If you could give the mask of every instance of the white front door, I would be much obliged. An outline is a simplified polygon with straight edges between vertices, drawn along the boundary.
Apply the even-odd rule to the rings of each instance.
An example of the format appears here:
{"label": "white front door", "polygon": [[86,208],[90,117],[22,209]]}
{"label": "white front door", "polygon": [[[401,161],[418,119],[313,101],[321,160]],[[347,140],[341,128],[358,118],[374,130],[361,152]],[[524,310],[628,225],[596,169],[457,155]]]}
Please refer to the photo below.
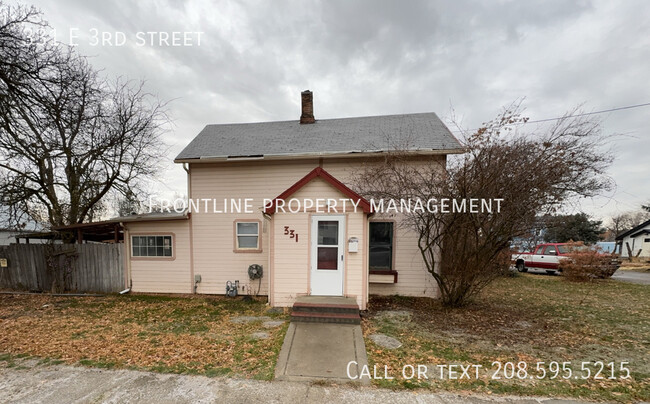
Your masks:
{"label": "white front door", "polygon": [[312,216],[311,229],[311,295],[328,296],[343,296],[343,291],[345,244],[345,217],[334,215],[323,215],[319,216]]}

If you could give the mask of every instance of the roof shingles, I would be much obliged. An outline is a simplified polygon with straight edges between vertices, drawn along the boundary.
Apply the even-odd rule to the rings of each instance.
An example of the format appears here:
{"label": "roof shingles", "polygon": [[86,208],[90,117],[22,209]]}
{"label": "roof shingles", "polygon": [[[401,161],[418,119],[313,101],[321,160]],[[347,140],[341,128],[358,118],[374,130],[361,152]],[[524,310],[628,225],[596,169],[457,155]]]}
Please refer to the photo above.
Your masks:
{"label": "roof shingles", "polygon": [[229,157],[299,155],[313,154],[320,155],[344,153],[388,151],[396,148],[417,151],[446,150],[451,152],[461,149],[461,145],[435,113],[411,114],[320,120],[313,124],[301,124],[297,121],[286,121],[255,123],[207,125],[191,143],[176,157],[176,161],[206,158],[225,158]]}

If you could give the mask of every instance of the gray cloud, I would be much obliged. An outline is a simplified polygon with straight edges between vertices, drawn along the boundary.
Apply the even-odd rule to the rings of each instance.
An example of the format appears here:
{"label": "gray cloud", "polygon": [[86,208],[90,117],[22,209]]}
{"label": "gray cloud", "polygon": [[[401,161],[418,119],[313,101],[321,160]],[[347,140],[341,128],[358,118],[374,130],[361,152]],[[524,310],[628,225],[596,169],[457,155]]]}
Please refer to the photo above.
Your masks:
{"label": "gray cloud", "polygon": [[[315,92],[315,114],[320,118],[432,111],[446,117],[451,103],[467,127],[475,127],[495,115],[499,107],[524,96],[532,120],[558,116],[582,102],[586,110],[595,110],[650,101],[649,75],[650,69],[650,9],[643,0],[621,2],[595,1],[458,1],[311,1],[237,2],[198,0],[183,2],[172,1],[112,2],[61,0],[55,3],[34,0],[64,40],[70,26],[87,33],[91,28],[134,35],[138,31],[204,31],[201,47],[136,47],[131,41],[124,47],[106,46],[91,47],[81,39],[79,51],[93,56],[93,63],[109,74],[147,79],[149,89],[164,99],[173,99],[170,108],[176,126],[166,139],[171,145],[166,183],[179,192],[184,192],[184,172],[170,161],[206,123],[296,119],[299,115],[299,91],[308,88]],[[609,172],[618,184],[612,199],[598,198],[581,204],[588,212],[601,216],[632,208],[650,199],[650,171],[649,148],[650,107],[602,115],[605,132],[626,134],[614,142],[616,161]],[[172,192],[161,186],[161,193]]]}

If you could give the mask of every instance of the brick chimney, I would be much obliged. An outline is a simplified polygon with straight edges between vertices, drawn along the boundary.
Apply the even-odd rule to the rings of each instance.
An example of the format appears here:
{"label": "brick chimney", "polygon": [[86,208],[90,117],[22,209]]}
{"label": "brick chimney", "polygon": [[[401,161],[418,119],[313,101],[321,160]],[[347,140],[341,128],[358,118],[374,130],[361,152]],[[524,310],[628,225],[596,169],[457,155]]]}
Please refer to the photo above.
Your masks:
{"label": "brick chimney", "polygon": [[315,123],[315,119],[313,113],[313,93],[308,90],[301,92],[302,109],[302,113],[300,119],[300,124],[311,124]]}

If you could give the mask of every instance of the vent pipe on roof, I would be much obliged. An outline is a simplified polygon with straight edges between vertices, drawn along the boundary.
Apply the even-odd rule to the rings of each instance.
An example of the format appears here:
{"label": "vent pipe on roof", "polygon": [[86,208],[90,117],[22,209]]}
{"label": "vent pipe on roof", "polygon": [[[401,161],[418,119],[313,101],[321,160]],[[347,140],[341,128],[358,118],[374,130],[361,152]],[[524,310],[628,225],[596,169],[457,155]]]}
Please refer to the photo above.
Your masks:
{"label": "vent pipe on roof", "polygon": [[301,92],[302,113],[300,119],[300,124],[311,124],[315,123],[315,119],[313,113],[313,93],[308,90]]}

